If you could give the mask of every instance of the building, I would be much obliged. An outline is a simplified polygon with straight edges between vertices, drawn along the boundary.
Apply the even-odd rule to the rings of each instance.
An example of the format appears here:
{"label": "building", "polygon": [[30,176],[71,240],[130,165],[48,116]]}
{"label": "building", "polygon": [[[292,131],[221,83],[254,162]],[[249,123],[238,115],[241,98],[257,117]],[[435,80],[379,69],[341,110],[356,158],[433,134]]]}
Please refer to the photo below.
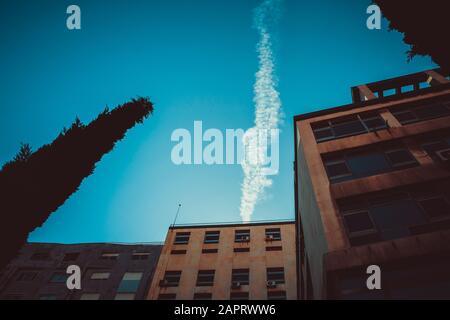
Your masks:
{"label": "building", "polygon": [[278,222],[259,222],[242,224],[180,225],[170,227],[165,242],[147,299],[223,300],[286,299],[297,299],[297,291],[295,243],[295,221]]}
{"label": "building", "polygon": [[[112,244],[108,243],[88,244],[58,244],[28,243],[21,250],[19,254],[0,274],[0,299],[43,300],[69,300],[73,299],[90,300],[123,300],[144,299],[148,289],[162,246],[145,244]],[[69,290],[66,284],[67,276],[66,270],[69,265],[78,265],[81,270],[81,290]]]}
{"label": "building", "polygon": [[[294,117],[295,137],[295,196],[300,288],[299,294],[302,299],[357,299],[450,298],[450,170],[448,165],[450,156],[450,78],[439,69],[436,69],[358,86],[351,88],[353,103]],[[378,265],[381,270],[381,290],[368,290],[366,283],[369,276],[366,269],[370,265]]]}

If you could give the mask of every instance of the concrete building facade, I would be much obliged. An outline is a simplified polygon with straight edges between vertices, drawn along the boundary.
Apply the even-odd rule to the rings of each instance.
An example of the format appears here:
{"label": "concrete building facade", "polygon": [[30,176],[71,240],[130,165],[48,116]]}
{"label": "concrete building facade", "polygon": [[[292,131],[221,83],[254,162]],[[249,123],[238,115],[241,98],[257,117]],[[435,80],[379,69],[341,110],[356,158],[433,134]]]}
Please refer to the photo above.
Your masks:
{"label": "concrete building facade", "polygon": [[[28,243],[21,250],[19,254],[0,274],[0,299],[5,300],[134,300],[145,299],[154,270],[158,260],[162,245],[138,244],[112,244],[108,243],[88,244],[64,244]],[[66,270],[69,265],[78,265],[81,270],[81,290],[69,290],[66,284],[67,276]]]}
{"label": "concrete building facade", "polygon": [[[295,189],[296,221],[299,264],[299,296],[304,299],[341,299],[450,298],[450,206],[450,87],[449,76],[437,69],[353,87],[351,104],[294,117],[295,143]],[[382,290],[369,290],[366,285],[367,269],[372,264],[381,268]]]}
{"label": "concrete building facade", "polygon": [[297,277],[295,241],[295,221],[285,221],[281,222],[260,222],[241,224],[223,224],[170,226],[148,295],[148,299],[222,300],[289,299],[297,299]]}

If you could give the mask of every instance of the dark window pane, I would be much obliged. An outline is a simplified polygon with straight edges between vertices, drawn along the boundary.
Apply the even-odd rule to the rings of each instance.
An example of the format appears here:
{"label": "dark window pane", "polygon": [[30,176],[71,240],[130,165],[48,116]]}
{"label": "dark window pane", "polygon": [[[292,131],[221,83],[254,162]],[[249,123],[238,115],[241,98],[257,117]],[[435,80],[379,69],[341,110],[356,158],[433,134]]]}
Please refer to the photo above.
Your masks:
{"label": "dark window pane", "polygon": [[320,130],[316,130],[315,129],[314,134],[317,140],[323,140],[330,139],[334,137],[334,135],[331,129],[324,129]]}
{"label": "dark window pane", "polygon": [[449,146],[450,145],[443,141],[433,141],[435,142],[429,141],[431,142],[424,142],[426,143],[422,144],[422,148],[429,156],[435,160],[438,160],[438,158],[436,154],[437,151],[443,150],[448,148]]}
{"label": "dark window pane", "polygon": [[166,271],[164,277],[164,279],[160,281],[160,287],[174,287],[178,286],[181,276],[181,271]]}
{"label": "dark window pane", "polygon": [[374,129],[385,128],[386,126],[386,124],[384,120],[380,117],[376,118],[368,119],[364,120],[365,125],[370,129]]}
{"label": "dark window pane", "polygon": [[281,268],[267,268],[267,281],[273,281],[277,284],[281,284],[284,283],[285,279],[284,274],[284,268],[280,267]]}
{"label": "dark window pane", "polygon": [[336,136],[341,136],[357,134],[362,133],[367,131],[359,120],[355,120],[357,121],[354,121],[343,123],[333,125],[334,133],[335,131]]}
{"label": "dark window pane", "polygon": [[394,115],[401,124],[403,124],[416,121],[418,120],[417,118],[412,112],[408,111],[407,112],[395,113],[393,111]]}
{"label": "dark window pane", "polygon": [[205,234],[204,243],[218,243],[219,241],[220,235],[220,231],[206,231]]}
{"label": "dark window pane", "polygon": [[194,293],[193,301],[194,300],[212,300],[212,293]]}
{"label": "dark window pane", "polygon": [[246,242],[250,241],[250,230],[236,230],[235,233],[235,242]]}
{"label": "dark window pane", "polygon": [[214,280],[215,271],[213,270],[200,270],[198,273],[196,286],[213,286]]}
{"label": "dark window pane", "polygon": [[248,285],[249,283],[249,269],[233,269],[232,272],[232,282],[235,283],[239,282],[240,285]]}
{"label": "dark window pane", "polygon": [[339,162],[341,163],[336,163],[326,164],[326,168],[329,176],[330,178],[344,176],[351,175],[351,173],[348,168],[345,162]]}
{"label": "dark window pane", "polygon": [[439,197],[437,198],[428,199],[424,200],[420,200],[419,202],[421,206],[429,217],[431,218],[435,218],[443,216],[448,215],[450,214],[450,208],[448,202],[443,198]]}
{"label": "dark window pane", "polygon": [[265,230],[266,240],[273,240],[271,241],[281,240],[281,232],[280,228],[270,228]]}
{"label": "dark window pane", "polygon": [[384,205],[376,206],[370,208],[370,214],[381,233],[382,239],[385,240],[403,237],[411,234],[409,227],[427,222],[424,215],[413,200],[407,199],[403,200],[398,200]]}
{"label": "dark window pane", "polygon": [[390,162],[394,167],[397,166],[408,165],[406,164],[416,163],[416,160],[408,150],[396,150],[394,151],[390,151],[386,152],[386,156],[387,156]]}
{"label": "dark window pane", "polygon": [[177,232],[175,237],[174,244],[188,244],[190,236],[190,232]]}
{"label": "dark window pane", "polygon": [[356,177],[364,177],[380,173],[386,171],[388,171],[389,167],[385,157],[382,153],[364,153],[356,154],[349,155],[347,159],[347,163],[352,173]]}
{"label": "dark window pane", "polygon": [[321,121],[323,122],[319,122],[313,123],[311,125],[312,129],[315,130],[329,128],[329,124],[328,121]]}
{"label": "dark window pane", "polygon": [[351,233],[358,232],[375,229],[375,228],[370,217],[368,212],[360,212],[358,213],[348,214],[344,216],[348,229]]}
{"label": "dark window pane", "polygon": [[444,106],[439,104],[434,104],[436,105],[431,105],[416,109],[415,111],[418,117],[422,119],[432,118],[441,116],[446,115],[450,113],[450,110],[448,109]]}

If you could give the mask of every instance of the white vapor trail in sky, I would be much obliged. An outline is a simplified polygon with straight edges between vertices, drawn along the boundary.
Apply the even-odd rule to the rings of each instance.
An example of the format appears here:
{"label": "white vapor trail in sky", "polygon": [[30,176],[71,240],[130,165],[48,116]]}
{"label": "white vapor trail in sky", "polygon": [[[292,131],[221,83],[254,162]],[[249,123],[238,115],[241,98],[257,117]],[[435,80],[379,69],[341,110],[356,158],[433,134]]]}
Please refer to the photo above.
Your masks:
{"label": "white vapor trail in sky", "polygon": [[[283,0],[264,0],[254,11],[254,26],[259,34],[259,40],[257,46],[257,51],[259,62],[259,67],[256,73],[256,80],[253,88],[254,92],[255,116],[255,126],[248,130],[243,140],[246,159],[265,159],[267,149],[267,145],[258,143],[274,129],[278,129],[280,117],[281,102],[277,88],[277,83],[275,75],[275,65],[272,47],[273,43],[270,28],[279,19],[281,2]],[[240,216],[244,222],[250,221],[256,204],[263,194],[265,188],[271,186],[272,182],[264,172],[263,161],[258,161],[252,164],[247,161],[241,163],[244,174],[244,180],[241,188],[242,194],[240,208]]]}

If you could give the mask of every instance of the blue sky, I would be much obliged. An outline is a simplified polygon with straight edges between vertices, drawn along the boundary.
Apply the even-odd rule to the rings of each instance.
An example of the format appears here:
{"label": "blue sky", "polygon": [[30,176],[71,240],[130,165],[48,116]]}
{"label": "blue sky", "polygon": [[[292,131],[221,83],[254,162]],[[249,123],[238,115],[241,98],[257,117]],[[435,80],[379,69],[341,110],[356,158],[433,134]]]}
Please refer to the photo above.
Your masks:
{"label": "blue sky", "polygon": [[[30,241],[59,242],[142,242],[163,240],[169,225],[173,220],[178,203],[183,203],[178,223],[238,221],[243,174],[240,166],[175,166],[169,157],[174,143],[170,141],[171,132],[177,128],[192,129],[194,120],[202,120],[204,128],[248,128],[253,126],[253,82],[258,63],[255,48],[258,38],[252,26],[252,10],[259,5],[260,0],[170,0],[122,0],[30,1],[20,0],[0,2],[0,43],[0,164],[14,157],[21,142],[28,142],[35,148],[52,141],[64,126],[68,126],[78,115],[83,122],[90,122],[106,105],[113,107],[137,96],[149,96],[155,105],[155,114],[142,125],[136,126],[97,166],[95,173],[83,182],[79,190],[39,228],[30,235]],[[313,1],[285,0],[277,34],[276,49],[277,72],[284,116],[280,138],[280,169],[265,197],[257,206],[253,220],[294,218],[293,183],[293,138],[292,117],[297,114],[349,103],[351,86],[436,67],[428,57],[417,57],[410,63],[405,62],[408,47],[403,44],[401,34],[387,31],[387,23],[383,20],[382,29],[371,31],[366,28],[366,9],[371,1]],[[82,13],[82,31],[68,31],[65,25],[66,7],[71,4],[80,5]]]}

